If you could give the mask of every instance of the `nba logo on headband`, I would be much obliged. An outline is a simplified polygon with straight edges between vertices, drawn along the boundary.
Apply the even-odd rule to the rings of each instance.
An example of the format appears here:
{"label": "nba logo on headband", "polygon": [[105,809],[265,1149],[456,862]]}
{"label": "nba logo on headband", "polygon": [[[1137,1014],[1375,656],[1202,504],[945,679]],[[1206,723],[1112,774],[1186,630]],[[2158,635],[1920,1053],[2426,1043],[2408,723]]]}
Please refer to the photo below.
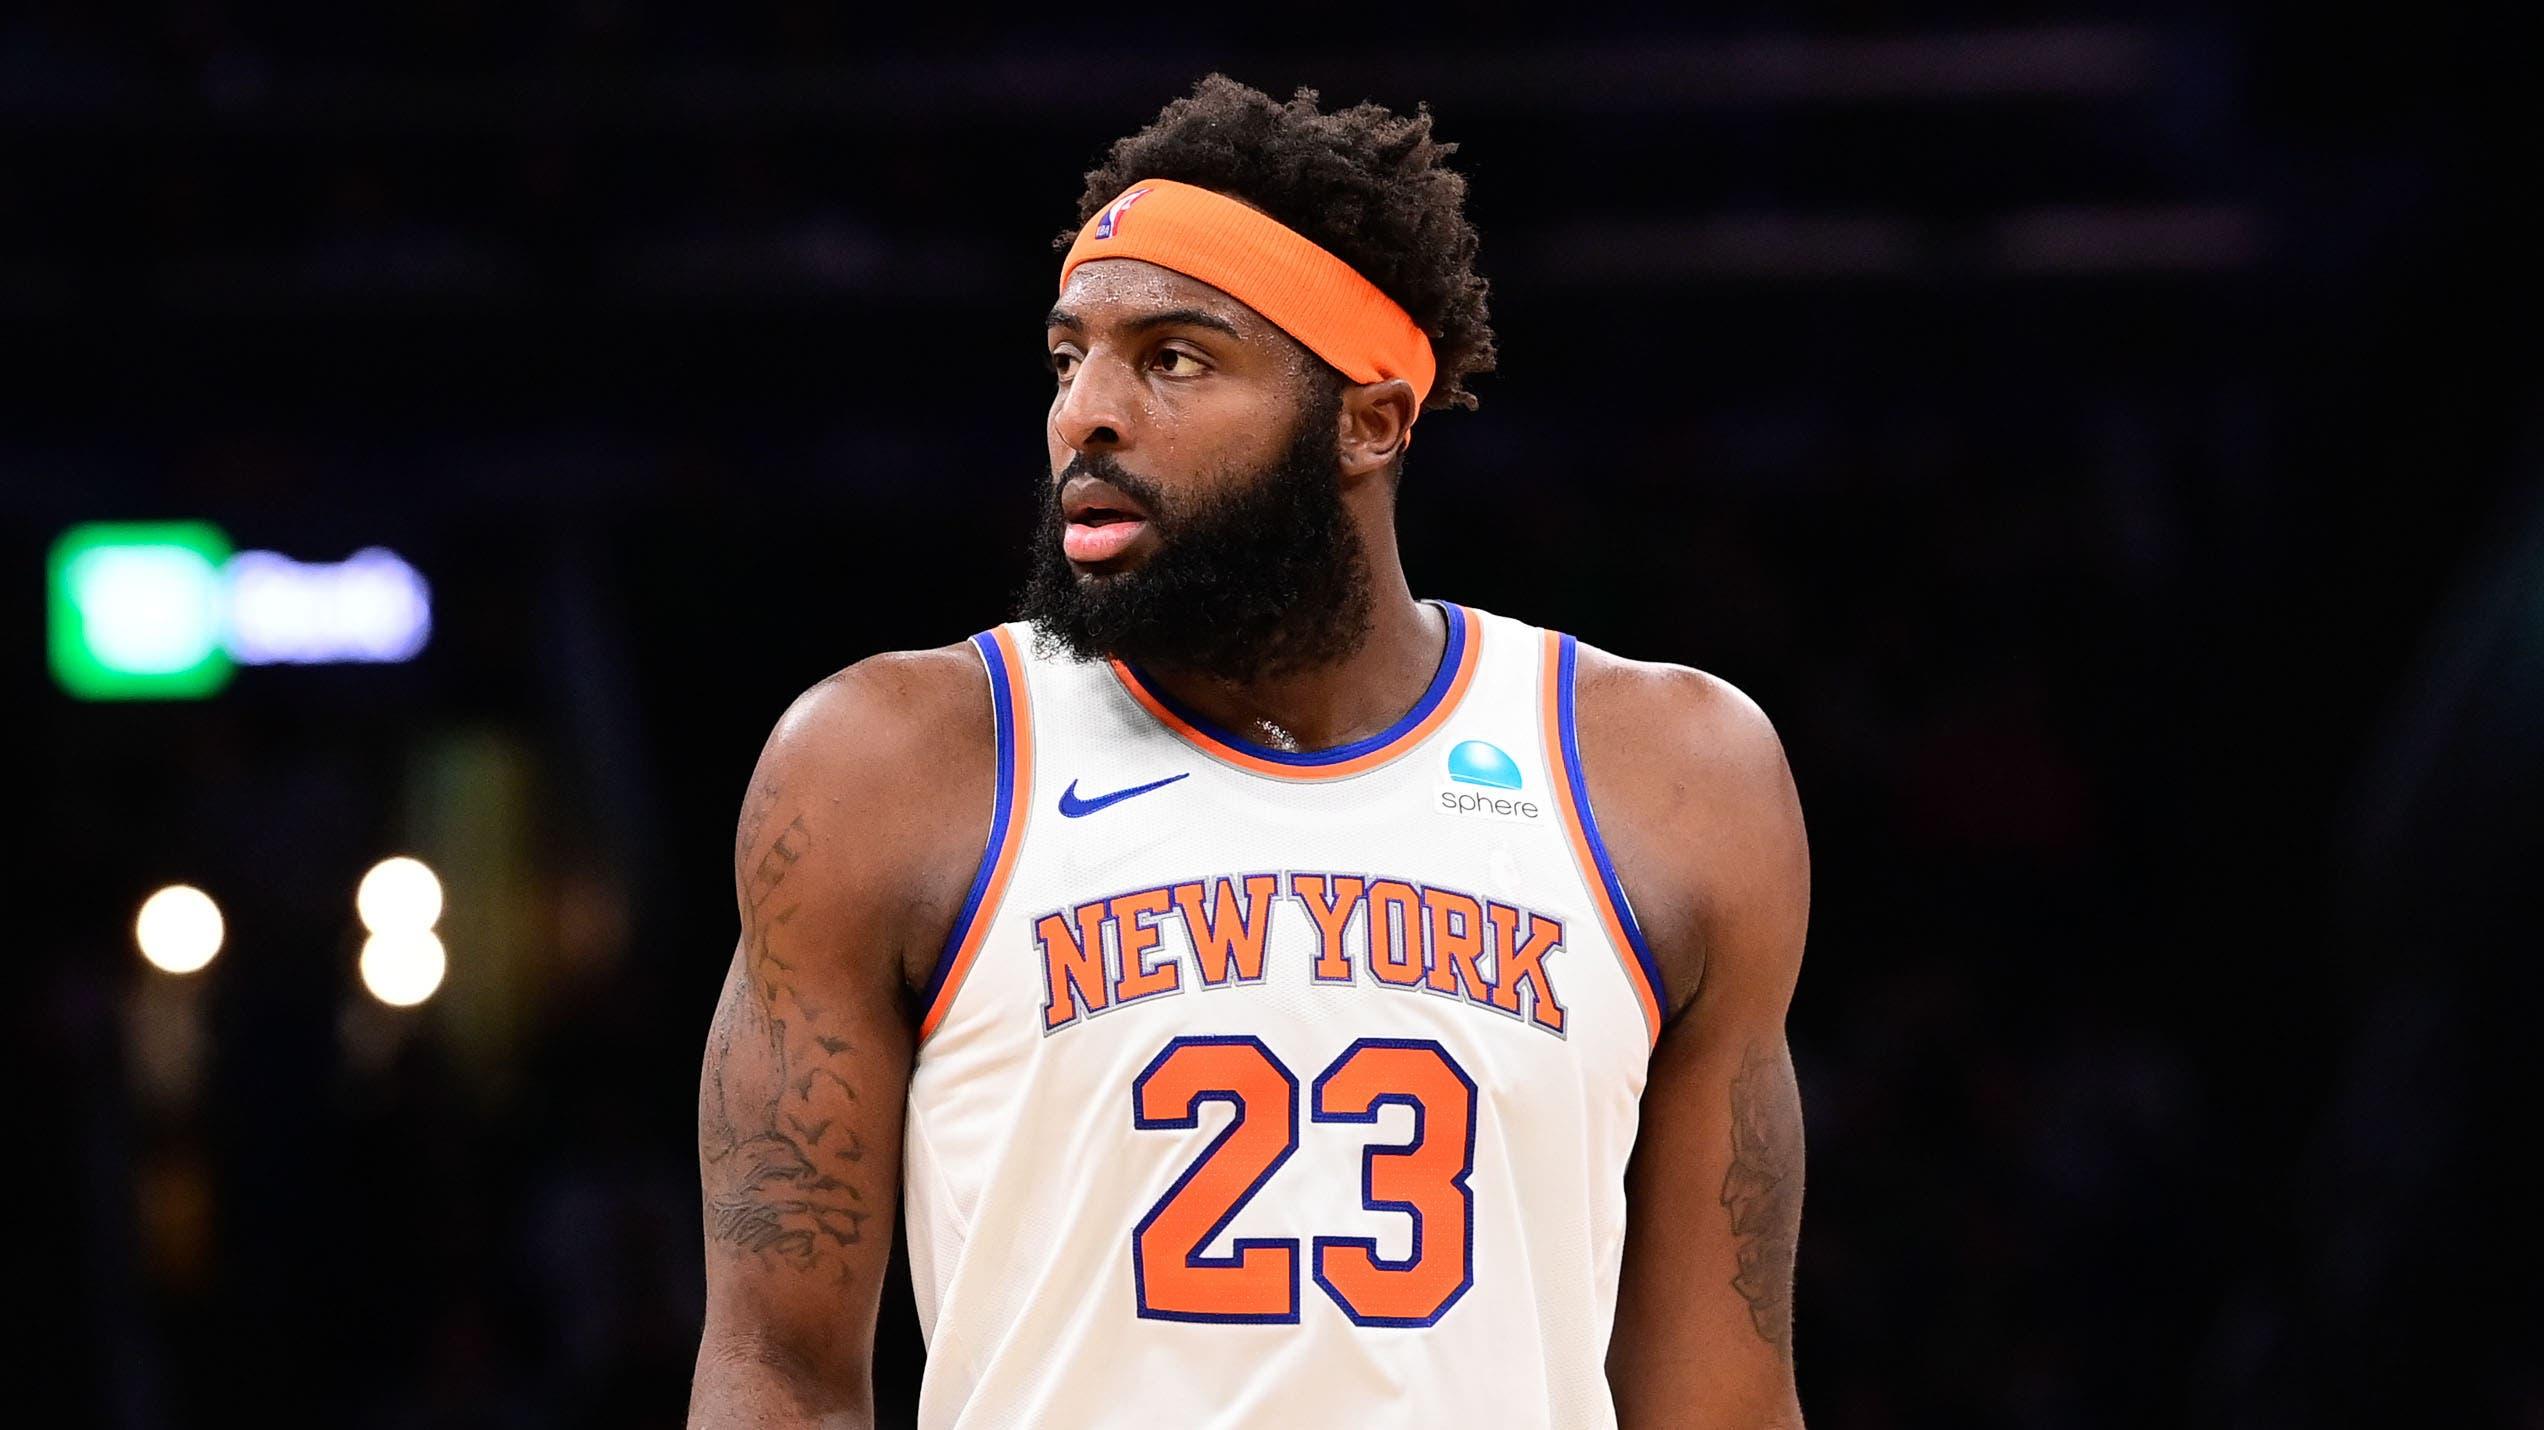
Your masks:
{"label": "nba logo on headband", "polygon": [[1106,207],[1099,216],[1093,235],[1095,239],[1109,239],[1113,237],[1117,224],[1131,205],[1151,190],[1143,185],[1123,194]]}

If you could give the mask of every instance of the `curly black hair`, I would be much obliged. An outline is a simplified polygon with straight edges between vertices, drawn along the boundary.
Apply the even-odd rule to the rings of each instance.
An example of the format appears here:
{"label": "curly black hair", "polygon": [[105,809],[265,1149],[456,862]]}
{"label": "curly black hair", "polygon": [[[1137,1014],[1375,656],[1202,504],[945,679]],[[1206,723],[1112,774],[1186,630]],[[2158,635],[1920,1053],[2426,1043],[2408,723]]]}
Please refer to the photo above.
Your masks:
{"label": "curly black hair", "polygon": [[[1336,255],[1403,308],[1430,338],[1438,369],[1425,409],[1476,406],[1465,380],[1495,367],[1495,342],[1487,311],[1488,284],[1474,269],[1479,237],[1464,213],[1466,179],[1444,163],[1458,146],[1435,140],[1427,106],[1406,117],[1369,102],[1328,113],[1319,111],[1317,91],[1301,87],[1287,104],[1217,72],[1199,81],[1191,95],[1169,104],[1149,126],[1113,144],[1103,164],[1088,173],[1078,212],[1080,226],[1137,180],[1155,178],[1192,184],[1241,198]],[[1075,228],[1060,235],[1057,246],[1065,250],[1077,235]]]}

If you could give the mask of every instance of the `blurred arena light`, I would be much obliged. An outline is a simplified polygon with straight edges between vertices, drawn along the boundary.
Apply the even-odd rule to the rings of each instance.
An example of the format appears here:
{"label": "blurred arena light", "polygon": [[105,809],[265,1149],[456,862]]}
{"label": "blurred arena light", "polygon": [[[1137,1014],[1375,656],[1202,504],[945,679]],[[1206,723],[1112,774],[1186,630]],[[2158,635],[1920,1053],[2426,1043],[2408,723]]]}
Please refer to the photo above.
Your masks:
{"label": "blurred arena light", "polygon": [[217,904],[201,889],[181,884],[160,888],[143,901],[135,921],[135,939],[142,955],[153,967],[172,974],[192,974],[212,963],[223,942],[224,923]]}
{"label": "blurred arena light", "polygon": [[431,590],[416,568],[384,547],[365,547],[341,563],[305,563],[268,550],[234,552],[227,534],[210,522],[82,523],[55,541],[49,564],[48,650],[56,681],[81,699],[200,698],[219,692],[237,664],[400,663],[419,654],[431,636]]}
{"label": "blurred arena light", "polygon": [[367,990],[380,1002],[395,1007],[412,1007],[430,998],[442,983],[447,967],[447,956],[440,938],[429,929],[399,929],[372,933],[364,942],[359,961],[360,975]]}
{"label": "blurred arena light", "polygon": [[398,855],[376,864],[362,878],[356,893],[356,908],[362,924],[372,934],[430,931],[437,922],[445,901],[439,878],[419,859]]}
{"label": "blurred arena light", "polygon": [[221,645],[221,566],[232,553],[227,536],[204,521],[153,523],[90,523],[72,528],[54,543],[49,560],[48,656],[57,681],[71,694],[84,699],[201,698],[218,692],[232,674],[232,661]]}
{"label": "blurred arena light", "polygon": [[420,652],[431,634],[430,590],[416,568],[385,548],[367,547],[340,563],[303,563],[271,551],[241,551],[223,568],[228,590],[226,644],[232,658],[243,664],[362,662],[401,662]]}

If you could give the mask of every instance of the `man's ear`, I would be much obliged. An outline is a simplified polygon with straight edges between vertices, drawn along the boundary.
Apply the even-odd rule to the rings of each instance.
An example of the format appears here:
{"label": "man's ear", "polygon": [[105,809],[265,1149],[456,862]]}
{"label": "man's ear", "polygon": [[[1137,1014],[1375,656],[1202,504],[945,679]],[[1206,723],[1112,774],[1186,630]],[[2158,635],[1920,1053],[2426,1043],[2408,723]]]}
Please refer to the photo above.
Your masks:
{"label": "man's ear", "polygon": [[1390,469],[1408,447],[1419,407],[1410,384],[1402,379],[1389,379],[1375,383],[1351,385],[1344,387],[1339,422],[1340,472],[1347,484]]}

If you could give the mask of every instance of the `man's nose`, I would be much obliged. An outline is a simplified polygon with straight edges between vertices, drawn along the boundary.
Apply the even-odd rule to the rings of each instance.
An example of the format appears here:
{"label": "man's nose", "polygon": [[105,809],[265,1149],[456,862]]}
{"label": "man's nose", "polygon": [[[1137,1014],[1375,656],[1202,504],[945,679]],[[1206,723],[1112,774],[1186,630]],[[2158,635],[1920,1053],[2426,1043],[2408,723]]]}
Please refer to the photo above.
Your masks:
{"label": "man's nose", "polygon": [[1133,386],[1124,364],[1098,360],[1091,356],[1080,362],[1068,385],[1053,406],[1051,422],[1056,436],[1074,451],[1082,453],[1097,451],[1114,452],[1126,449],[1131,428],[1128,419]]}

